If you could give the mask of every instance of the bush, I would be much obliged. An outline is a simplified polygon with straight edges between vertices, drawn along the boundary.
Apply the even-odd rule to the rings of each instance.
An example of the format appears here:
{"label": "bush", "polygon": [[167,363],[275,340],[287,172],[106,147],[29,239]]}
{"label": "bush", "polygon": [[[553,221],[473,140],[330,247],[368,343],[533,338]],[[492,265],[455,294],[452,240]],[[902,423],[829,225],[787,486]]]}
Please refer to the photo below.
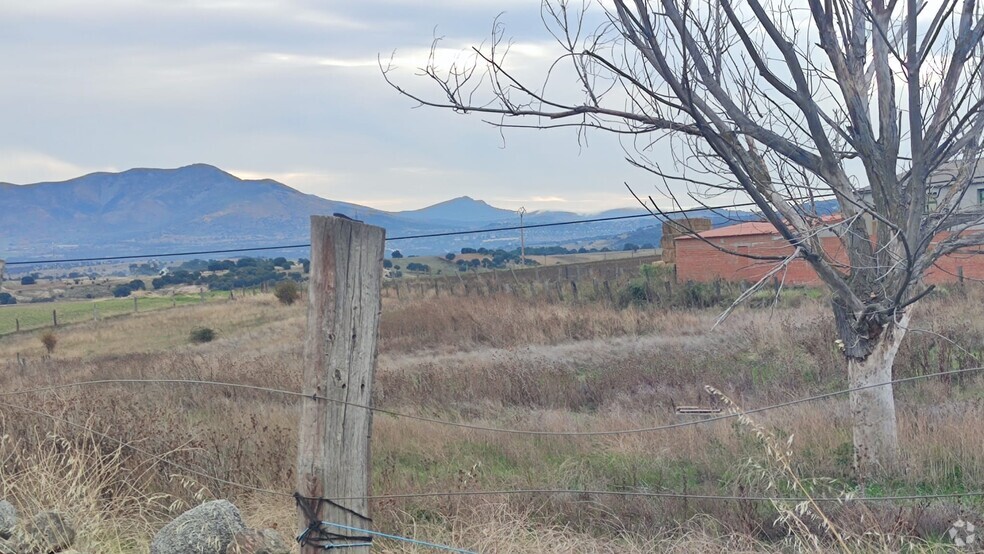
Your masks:
{"label": "bush", "polygon": [[392,261],[388,259],[384,259],[383,262],[383,266],[385,269],[389,269],[393,267],[393,265]]}
{"label": "bush", "polygon": [[40,340],[49,355],[51,355],[54,351],[58,342],[58,338],[54,333],[50,331],[46,331],[41,335]]}
{"label": "bush", "polygon": [[119,285],[114,287],[112,291],[114,297],[119,298],[128,297],[131,293],[131,288],[127,285]]}
{"label": "bush", "polygon": [[205,327],[193,329],[190,334],[190,338],[191,342],[199,344],[211,342],[215,339],[216,333],[213,329]]}
{"label": "bush", "polygon": [[21,285],[32,285],[36,284],[36,279],[32,276],[24,276],[26,277],[22,277],[20,281]]}
{"label": "bush", "polygon": [[652,293],[649,284],[645,278],[633,278],[624,286],[618,292],[618,305],[623,308],[632,305],[641,306],[650,303],[652,299]]}
{"label": "bush", "polygon": [[404,257],[402,253],[398,250],[394,250],[391,256],[394,259],[399,259]]}
{"label": "bush", "polygon": [[300,288],[295,281],[283,281],[278,283],[274,292],[275,297],[284,305],[292,305],[299,299],[301,294]]}
{"label": "bush", "polygon": [[130,289],[132,291],[142,290],[146,290],[146,285],[144,281],[139,279],[131,280],[127,285]]}
{"label": "bush", "polygon": [[16,299],[10,294],[3,291],[0,295],[0,305],[12,305],[17,303]]}
{"label": "bush", "polygon": [[445,259],[449,261],[453,261],[456,257],[457,256],[453,253],[448,253],[445,255]]}

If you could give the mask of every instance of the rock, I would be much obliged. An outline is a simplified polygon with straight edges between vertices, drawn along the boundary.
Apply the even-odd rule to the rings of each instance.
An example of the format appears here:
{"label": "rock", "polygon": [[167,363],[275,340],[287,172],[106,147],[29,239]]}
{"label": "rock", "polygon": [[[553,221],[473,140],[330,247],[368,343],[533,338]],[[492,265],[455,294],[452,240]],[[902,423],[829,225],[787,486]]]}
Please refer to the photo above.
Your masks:
{"label": "rock", "polygon": [[247,529],[236,534],[228,549],[228,554],[291,554],[293,551],[276,530],[272,529],[257,530]]}
{"label": "rock", "polygon": [[30,519],[19,533],[19,547],[22,552],[34,554],[48,554],[61,552],[69,548],[74,543],[76,536],[75,528],[66,516],[59,512],[50,511],[39,513]]}
{"label": "rock", "polygon": [[4,500],[0,500],[0,539],[10,539],[18,521],[18,514],[16,509],[8,502]]}
{"label": "rock", "polygon": [[236,533],[245,530],[239,510],[227,500],[218,500],[203,504],[186,512],[161,529],[154,538],[151,544],[151,554],[225,554]]}

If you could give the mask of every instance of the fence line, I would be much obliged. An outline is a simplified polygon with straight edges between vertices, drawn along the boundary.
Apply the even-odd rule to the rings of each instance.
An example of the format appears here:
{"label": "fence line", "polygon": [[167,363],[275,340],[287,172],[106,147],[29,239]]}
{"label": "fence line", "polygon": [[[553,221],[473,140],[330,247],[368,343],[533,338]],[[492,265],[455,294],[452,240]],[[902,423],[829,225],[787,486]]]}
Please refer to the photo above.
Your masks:
{"label": "fence line", "polygon": [[700,425],[727,420],[829,398],[869,389],[933,378],[965,374],[984,370],[984,365],[941,372],[931,373],[849,388],[760,407],[702,419],[659,426],[607,431],[544,431],[503,428],[456,422],[412,414],[311,394],[269,387],[218,381],[185,379],[107,379],[76,382],[0,393],[1,398],[91,386],[119,384],[177,384],[224,387],[271,393],[287,396],[320,400],[410,420],[478,431],[506,434],[535,436],[580,437],[614,436],[655,432]]}
{"label": "fence line", "polygon": [[[596,496],[610,496],[719,501],[800,502],[810,501],[825,502],[865,502],[908,501],[970,497],[984,497],[984,491],[869,497],[853,496],[849,493],[840,497],[787,497],[712,495],[690,493],[618,490],[556,489],[509,489],[489,491],[435,491],[351,497],[327,498],[321,499],[334,502],[349,500],[392,500],[420,498],[486,496],[535,494],[566,494]],[[243,484],[221,478],[170,460],[164,455],[156,454],[82,424],[73,422],[51,414],[0,400],[0,406],[36,415],[86,431],[126,448],[155,459],[179,470],[223,484],[245,490],[274,496],[294,498],[296,494]]]}
{"label": "fence line", "polygon": [[[3,306],[2,310],[25,311],[24,315],[14,317],[15,327],[0,331],[0,337],[21,333],[115,318],[148,312],[154,312],[221,302],[230,300],[230,298],[218,295],[228,291],[210,291],[206,295],[196,294],[168,295],[94,299],[80,299],[57,302],[48,302],[28,303]],[[44,309],[44,323],[36,324],[40,318],[30,311]],[[84,306],[85,314],[79,309],[74,310],[65,306]],[[254,286],[240,290],[254,290]],[[51,308],[51,314],[47,314],[47,308]],[[133,301],[132,307],[129,300]],[[33,323],[27,323],[33,319]]]}

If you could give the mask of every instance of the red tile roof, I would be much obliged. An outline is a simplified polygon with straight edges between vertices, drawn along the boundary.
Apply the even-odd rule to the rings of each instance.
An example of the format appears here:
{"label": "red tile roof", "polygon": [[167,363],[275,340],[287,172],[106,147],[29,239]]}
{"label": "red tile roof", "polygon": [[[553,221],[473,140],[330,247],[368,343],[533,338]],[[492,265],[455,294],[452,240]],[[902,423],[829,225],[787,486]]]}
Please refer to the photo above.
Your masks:
{"label": "red tile roof", "polygon": [[[704,239],[742,236],[765,235],[774,235],[779,233],[770,222],[764,221],[753,221],[717,228],[697,234]],[[834,214],[819,217],[821,222],[827,224],[839,222],[843,219],[842,214]],[[676,240],[691,240],[697,238],[692,235],[684,235],[676,238]]]}
{"label": "red tile roof", "polygon": [[[747,222],[744,223],[722,227],[699,233],[700,237],[705,239],[738,236],[763,235],[770,235],[778,233],[775,228],[770,222]],[[696,238],[691,235],[678,236],[676,240],[692,240]]]}

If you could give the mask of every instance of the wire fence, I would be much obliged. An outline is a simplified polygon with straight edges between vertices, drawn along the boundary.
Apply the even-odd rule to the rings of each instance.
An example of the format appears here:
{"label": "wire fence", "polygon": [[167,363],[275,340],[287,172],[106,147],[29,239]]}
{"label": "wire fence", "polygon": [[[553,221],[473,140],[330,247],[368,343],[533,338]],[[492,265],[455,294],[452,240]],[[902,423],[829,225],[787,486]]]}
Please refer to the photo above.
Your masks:
{"label": "wire fence", "polygon": [[[153,385],[215,387],[253,391],[299,399],[336,403],[402,419],[472,431],[538,437],[549,436],[563,438],[614,436],[670,431],[690,427],[703,426],[748,415],[772,411],[810,402],[825,400],[872,388],[897,385],[935,378],[944,378],[984,371],[984,366],[930,373],[794,399],[788,401],[690,421],[636,428],[598,431],[550,431],[496,427],[434,418],[331,398],[321,395],[263,386],[221,381],[190,379],[104,379],[65,383],[0,392],[0,406],[6,410],[20,411],[76,428],[188,474],[249,492],[285,498],[293,497],[294,493],[236,482],[169,459],[167,454],[159,454],[90,427],[44,411],[11,402],[13,398],[52,393],[69,389],[80,389],[103,386],[149,386]],[[866,502],[915,502],[931,500],[984,497],[984,491],[970,491],[903,495],[862,496],[858,490],[828,497],[741,495],[719,495],[660,490],[619,490],[540,488],[434,491],[339,497],[324,500],[335,502],[343,502],[355,500],[384,501],[431,498],[491,497],[512,496],[549,496],[568,495],[576,498],[610,496],[629,498],[670,499],[719,502],[812,502],[835,503]],[[455,552],[471,552],[466,550],[407,537],[352,527],[348,528],[334,522],[316,522],[321,524],[388,540],[394,540],[422,547]],[[352,546],[360,543],[344,543]]]}
{"label": "wire fence", "polygon": [[[75,382],[4,392],[0,392],[0,407],[30,414],[83,430],[119,446],[139,453],[182,472],[246,491],[279,497],[297,497],[296,493],[259,487],[221,478],[213,474],[171,460],[165,455],[158,454],[85,425],[30,407],[9,402],[10,398],[51,393],[68,389],[115,385],[178,385],[240,389],[310,400],[336,403],[410,420],[475,431],[535,436],[576,437],[593,437],[667,431],[688,427],[707,425],[721,421],[831,398],[873,388],[984,371],[984,367],[971,367],[899,379],[858,387],[854,387],[746,410],[736,410],[724,415],[667,425],[607,431],[567,431],[555,432],[491,427],[437,419],[334,399],[319,395],[268,387],[229,382],[187,379],[107,379]],[[571,495],[579,498],[609,496],[632,498],[695,500],[722,502],[815,502],[840,504],[854,502],[903,502],[984,497],[984,491],[972,491],[903,495],[859,496],[856,490],[835,497],[813,496],[715,495],[673,491],[524,488],[520,489],[435,491],[326,498],[322,500],[335,503],[357,500],[377,501],[434,498]],[[312,540],[311,533],[326,527],[359,533],[369,538],[369,542],[352,542],[350,537],[322,531],[319,536],[328,537],[325,548],[342,548],[371,545],[374,537],[442,551],[472,553],[468,550],[408,537],[312,519],[311,526],[297,537],[298,542],[305,544]]]}
{"label": "wire fence", "polygon": [[[253,391],[313,401],[334,403],[406,420],[477,432],[536,437],[576,438],[587,437],[609,437],[661,432],[706,425],[837,397],[873,388],[898,385],[934,378],[942,378],[984,371],[984,367],[970,367],[920,375],[799,398],[779,403],[676,423],[612,430],[573,430],[555,431],[499,427],[430,417],[337,399],[315,394],[255,385],[209,380],[181,379],[102,379],[50,385],[0,393],[0,407],[29,414],[83,430],[118,446],[134,451],[182,472],[246,491],[279,497],[294,497],[296,493],[250,485],[223,478],[168,458],[168,454],[159,454],[90,427],[44,411],[8,401],[16,397],[45,394],[64,390],[117,385],[130,386],[171,385],[227,388]],[[849,491],[841,495],[828,497],[744,495],[717,495],[661,490],[621,490],[538,488],[517,489],[432,491],[326,498],[330,503],[360,500],[379,501],[430,498],[483,497],[527,495],[573,495],[579,497],[613,496],[628,498],[671,499],[731,502],[818,502],[837,503],[860,502],[901,502],[984,497],[984,491],[969,491],[902,495],[863,496],[860,491]],[[6,265],[22,265],[57,262],[62,263],[263,251],[293,248],[308,248],[309,243],[252,248],[53,260],[13,261]],[[464,549],[327,521],[311,521],[321,527],[328,527],[439,550],[470,553]],[[389,240],[436,237],[618,220],[653,216],[647,213],[637,215],[479,230],[394,237]],[[332,547],[363,546],[370,544],[350,543]],[[736,204],[719,209],[737,208],[744,205]],[[302,543],[307,539],[303,533],[297,539]],[[686,213],[696,210],[681,210],[673,213]]]}

